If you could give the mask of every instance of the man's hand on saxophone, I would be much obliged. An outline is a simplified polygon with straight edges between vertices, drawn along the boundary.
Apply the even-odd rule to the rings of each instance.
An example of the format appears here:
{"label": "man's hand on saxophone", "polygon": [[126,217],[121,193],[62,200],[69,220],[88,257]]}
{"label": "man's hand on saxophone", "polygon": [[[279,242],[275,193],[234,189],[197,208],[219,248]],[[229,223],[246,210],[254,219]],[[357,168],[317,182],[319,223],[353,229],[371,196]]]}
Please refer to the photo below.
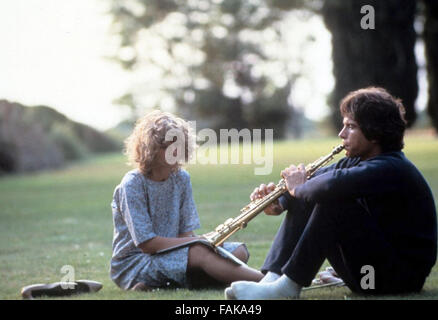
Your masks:
{"label": "man's hand on saxophone", "polygon": [[[254,201],[258,199],[262,198],[273,191],[276,187],[276,185],[272,182],[268,183],[270,184],[262,184],[258,187],[256,187],[250,196],[251,201]],[[270,215],[277,215],[281,214],[284,210],[281,205],[277,199],[264,209],[265,214]]]}
{"label": "man's hand on saxophone", "polygon": [[282,176],[286,183],[286,187],[291,195],[292,196],[294,196],[295,187],[305,183],[307,179],[307,173],[304,164],[299,164],[297,167],[293,165],[292,165],[281,172],[281,176]]}

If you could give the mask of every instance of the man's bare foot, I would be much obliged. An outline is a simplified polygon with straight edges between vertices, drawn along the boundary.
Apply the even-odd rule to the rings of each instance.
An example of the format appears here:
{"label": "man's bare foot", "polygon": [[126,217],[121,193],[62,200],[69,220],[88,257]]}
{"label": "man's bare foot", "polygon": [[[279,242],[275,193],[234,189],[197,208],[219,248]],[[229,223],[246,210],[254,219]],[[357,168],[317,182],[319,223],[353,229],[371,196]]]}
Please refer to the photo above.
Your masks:
{"label": "man's bare foot", "polygon": [[339,283],[343,282],[343,281],[332,267],[328,267],[323,271],[319,272],[316,277],[312,282],[313,285],[317,285],[332,284]]}

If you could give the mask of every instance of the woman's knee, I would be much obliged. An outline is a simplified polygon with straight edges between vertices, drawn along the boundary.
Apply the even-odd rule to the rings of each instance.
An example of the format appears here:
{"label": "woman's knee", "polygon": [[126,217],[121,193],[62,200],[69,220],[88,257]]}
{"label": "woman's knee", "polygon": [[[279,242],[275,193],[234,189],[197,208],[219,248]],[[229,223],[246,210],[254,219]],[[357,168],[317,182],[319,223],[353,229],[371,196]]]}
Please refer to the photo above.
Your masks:
{"label": "woman's knee", "polygon": [[190,245],[188,256],[188,263],[189,267],[201,267],[208,259],[208,258],[213,252],[211,249],[202,244],[195,244],[191,246]]}
{"label": "woman's knee", "polygon": [[239,246],[232,252],[232,254],[245,263],[247,263],[249,259],[249,252],[245,244],[243,244]]}

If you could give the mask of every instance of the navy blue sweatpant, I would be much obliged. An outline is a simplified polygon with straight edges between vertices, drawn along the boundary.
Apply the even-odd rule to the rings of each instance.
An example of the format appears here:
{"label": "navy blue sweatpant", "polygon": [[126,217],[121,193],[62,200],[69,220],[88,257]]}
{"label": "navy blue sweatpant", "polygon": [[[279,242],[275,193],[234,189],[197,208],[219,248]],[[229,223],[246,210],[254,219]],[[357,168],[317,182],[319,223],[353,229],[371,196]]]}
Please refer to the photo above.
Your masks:
{"label": "navy blue sweatpant", "polygon": [[[420,272],[410,263],[399,256],[396,249],[390,243],[376,220],[359,201],[343,202],[342,204],[332,203],[311,205],[295,199],[293,207],[286,215],[278,231],[262,268],[262,272],[271,271],[280,274],[284,274],[302,286],[309,286],[326,258],[329,262],[350,289],[355,292],[374,294],[415,292],[421,290],[425,280],[425,275]],[[371,266],[374,271],[372,275],[370,268],[365,266]],[[373,279],[374,289],[370,287]]]}

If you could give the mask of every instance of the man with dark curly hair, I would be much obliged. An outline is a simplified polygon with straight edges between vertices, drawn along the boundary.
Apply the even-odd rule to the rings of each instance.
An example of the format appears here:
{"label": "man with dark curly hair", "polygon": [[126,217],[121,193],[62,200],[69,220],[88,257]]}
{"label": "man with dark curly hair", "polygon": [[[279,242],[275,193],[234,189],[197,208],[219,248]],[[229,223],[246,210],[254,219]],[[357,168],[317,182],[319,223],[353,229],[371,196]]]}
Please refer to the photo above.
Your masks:
{"label": "man with dark curly hair", "polygon": [[[405,156],[402,151],[405,127],[404,108],[400,101],[381,88],[370,87],[352,92],[344,98],[340,105],[343,122],[343,127],[339,134],[346,151],[346,156],[337,163],[318,170],[312,178],[307,181],[305,168],[302,164],[288,167],[282,172],[288,191],[264,211],[269,215],[277,215],[288,209],[288,211],[261,269],[265,276],[260,282],[237,281],[224,291],[227,299],[267,299],[298,298],[303,287],[310,285],[325,259],[329,261],[337,274],[353,292],[365,294],[396,294],[420,291],[436,260],[437,248],[437,224],[434,200],[429,186],[419,171]],[[261,197],[274,190],[274,183],[257,187],[251,195],[252,200]]]}

